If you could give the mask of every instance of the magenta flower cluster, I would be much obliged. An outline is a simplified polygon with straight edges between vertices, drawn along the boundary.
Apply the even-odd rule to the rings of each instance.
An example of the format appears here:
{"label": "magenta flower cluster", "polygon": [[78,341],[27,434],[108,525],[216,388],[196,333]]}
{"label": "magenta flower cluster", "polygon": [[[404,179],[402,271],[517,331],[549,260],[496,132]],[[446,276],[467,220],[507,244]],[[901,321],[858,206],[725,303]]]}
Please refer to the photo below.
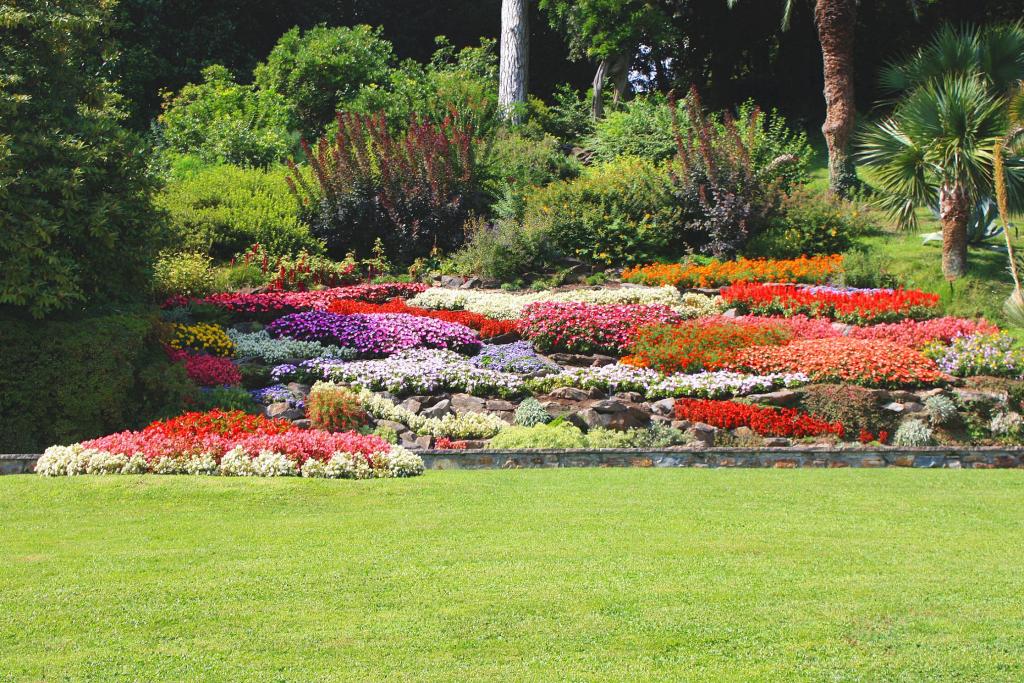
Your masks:
{"label": "magenta flower cluster", "polygon": [[436,319],[404,314],[337,314],[317,310],[288,315],[276,320],[266,328],[272,337],[285,337],[305,341],[314,341],[352,348],[365,356],[381,356],[415,348],[445,349],[471,355],[480,349],[481,342],[475,331],[463,325]]}

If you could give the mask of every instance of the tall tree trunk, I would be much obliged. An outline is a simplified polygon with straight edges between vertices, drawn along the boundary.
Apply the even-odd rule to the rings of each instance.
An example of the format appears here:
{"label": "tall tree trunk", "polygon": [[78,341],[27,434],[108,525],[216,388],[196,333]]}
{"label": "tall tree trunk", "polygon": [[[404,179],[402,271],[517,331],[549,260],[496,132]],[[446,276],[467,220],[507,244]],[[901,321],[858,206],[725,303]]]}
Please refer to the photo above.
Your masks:
{"label": "tall tree trunk", "polygon": [[970,203],[966,193],[960,185],[940,187],[940,218],[943,240],[942,269],[946,279],[952,281],[966,274],[967,268],[967,245],[968,241],[967,228],[970,211]]}
{"label": "tall tree trunk", "polygon": [[519,121],[521,114],[518,106],[526,101],[529,45],[528,13],[527,0],[502,0],[501,11],[501,20],[498,103],[503,115],[515,122]]}
{"label": "tall tree trunk", "polygon": [[592,103],[591,112],[592,118],[597,119],[603,118],[604,113],[603,106],[603,88],[610,66],[610,58],[604,58],[599,63],[592,84]]}
{"label": "tall tree trunk", "polygon": [[594,119],[602,118],[604,114],[603,99],[603,91],[606,80],[610,78],[612,82],[613,92],[613,104],[617,104],[624,98],[628,84],[628,75],[632,55],[618,54],[603,58],[599,64],[592,83],[593,93],[591,113]]}
{"label": "tall tree trunk", "polygon": [[856,0],[815,0],[815,19],[823,60],[824,94],[826,105],[826,118],[822,131],[828,148],[829,164],[829,188],[832,193],[845,197],[857,183],[855,167],[848,152],[848,146],[855,124],[855,109],[853,76],[856,11]]}

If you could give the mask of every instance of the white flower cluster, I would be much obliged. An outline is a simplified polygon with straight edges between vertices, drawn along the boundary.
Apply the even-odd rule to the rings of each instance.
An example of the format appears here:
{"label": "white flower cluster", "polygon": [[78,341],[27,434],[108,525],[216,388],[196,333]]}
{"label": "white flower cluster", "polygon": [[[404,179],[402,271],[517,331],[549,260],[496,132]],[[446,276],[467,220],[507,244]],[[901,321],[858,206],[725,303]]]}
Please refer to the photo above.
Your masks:
{"label": "white flower cluster", "polygon": [[94,449],[87,449],[78,443],[67,446],[52,446],[45,451],[36,464],[35,472],[44,476],[70,476],[86,474],[100,475],[113,474],[138,474],[147,471],[149,465],[139,453],[130,458],[122,454],[111,453]]}
{"label": "white flower cluster", "polygon": [[632,287],[593,289],[578,289],[559,292],[543,292],[516,294],[499,290],[460,290],[438,287],[429,289],[408,300],[409,305],[428,309],[465,310],[503,320],[514,320],[520,318],[523,310],[527,305],[539,302],[575,302],[606,305],[639,304],[663,304],[671,307],[686,317],[697,317],[716,314],[722,310],[722,298],[692,293],[682,294],[674,286],[658,287]]}
{"label": "white flower cluster", "polygon": [[463,392],[483,396],[501,395],[507,396],[522,392],[522,378],[517,375],[475,366],[470,359],[448,350],[430,349],[411,349],[380,359],[364,360],[338,364],[325,369],[325,373],[330,379],[356,387],[399,394],[429,394],[445,391]]}
{"label": "white flower cluster", "polygon": [[54,446],[47,449],[38,461],[35,472],[43,476],[70,476],[88,474],[142,474],[150,471],[156,474],[180,474],[263,477],[294,476],[359,479],[420,476],[424,470],[422,458],[403,448],[394,446],[388,451],[367,456],[360,454],[336,452],[325,463],[310,457],[300,469],[297,462],[284,453],[266,450],[251,458],[240,446],[225,453],[218,464],[211,453],[201,453],[186,457],[162,457],[149,465],[140,453],[129,458],[122,454],[83,448],[80,443],[69,446]]}
{"label": "white flower cluster", "polygon": [[384,397],[367,390],[362,390],[359,395],[362,406],[373,418],[388,420],[404,424],[417,434],[458,439],[484,439],[492,437],[507,426],[506,422],[497,416],[487,413],[468,412],[461,415],[447,414],[440,418],[426,418],[398,405]]}
{"label": "white flower cluster", "polygon": [[228,329],[228,335],[236,347],[235,357],[241,359],[259,359],[268,364],[278,364],[287,360],[308,359],[321,357],[345,360],[355,358],[357,354],[353,349],[307,341],[301,341],[289,338],[271,338],[267,332],[262,330],[254,333],[244,333]]}
{"label": "white flower cluster", "polygon": [[308,459],[301,469],[301,476],[311,478],[337,478],[358,479],[381,478],[402,478],[422,475],[424,468],[423,461],[419,456],[399,446],[393,446],[389,451],[372,455],[369,460],[361,454],[337,452],[327,462],[314,459]]}
{"label": "white flower cluster", "polygon": [[770,391],[780,388],[791,388],[808,383],[810,379],[803,373],[752,375],[726,371],[703,372],[694,374],[663,375],[651,369],[636,367],[620,363],[597,367],[567,368],[556,374],[526,380],[527,388],[536,393],[546,393],[557,387],[594,388],[611,393],[627,391],[639,392],[649,398],[665,398],[696,397],[712,399]]}

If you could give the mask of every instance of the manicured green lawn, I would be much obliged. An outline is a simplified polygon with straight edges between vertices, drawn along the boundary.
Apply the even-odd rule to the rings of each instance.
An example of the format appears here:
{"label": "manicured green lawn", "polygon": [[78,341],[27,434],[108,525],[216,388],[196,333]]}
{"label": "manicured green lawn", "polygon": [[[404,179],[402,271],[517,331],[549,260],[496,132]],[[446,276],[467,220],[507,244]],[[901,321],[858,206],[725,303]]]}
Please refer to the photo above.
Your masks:
{"label": "manicured green lawn", "polygon": [[419,479],[398,481],[250,480],[148,476],[46,480],[30,476],[0,477],[0,680],[288,681],[355,680],[538,680],[1019,681],[1024,679],[1024,471],[771,471],[631,470],[431,472]]}

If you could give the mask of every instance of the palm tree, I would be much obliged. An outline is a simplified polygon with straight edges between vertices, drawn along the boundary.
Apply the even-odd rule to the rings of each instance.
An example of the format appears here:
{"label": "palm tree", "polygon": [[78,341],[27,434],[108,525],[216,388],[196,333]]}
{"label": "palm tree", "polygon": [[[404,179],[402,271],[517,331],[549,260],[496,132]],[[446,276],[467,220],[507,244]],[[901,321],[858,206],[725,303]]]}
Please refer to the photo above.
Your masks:
{"label": "palm tree", "polygon": [[[823,59],[824,96],[826,103],[826,117],[822,130],[828,149],[829,181],[830,193],[846,196],[857,183],[856,170],[848,150],[850,139],[855,129],[856,113],[854,94],[854,42],[857,6],[857,0],[814,0],[814,17]],[[788,28],[795,0],[786,0],[783,11],[782,29]],[[739,0],[726,0],[729,7],[734,7]]]}
{"label": "palm tree", "polygon": [[1004,172],[1009,210],[1018,210],[1024,197],[1024,161],[1014,145],[1002,145],[1010,128],[1009,95],[1011,86],[1024,76],[1024,25],[1018,24],[988,29],[944,27],[931,42],[906,61],[887,67],[882,76],[883,85],[897,96],[891,115],[863,132],[859,160],[873,171],[880,191],[880,202],[904,227],[916,226],[915,207],[938,204],[943,240],[942,272],[950,281],[966,274],[967,260],[968,219],[976,203],[995,194],[995,157],[998,153]]}

